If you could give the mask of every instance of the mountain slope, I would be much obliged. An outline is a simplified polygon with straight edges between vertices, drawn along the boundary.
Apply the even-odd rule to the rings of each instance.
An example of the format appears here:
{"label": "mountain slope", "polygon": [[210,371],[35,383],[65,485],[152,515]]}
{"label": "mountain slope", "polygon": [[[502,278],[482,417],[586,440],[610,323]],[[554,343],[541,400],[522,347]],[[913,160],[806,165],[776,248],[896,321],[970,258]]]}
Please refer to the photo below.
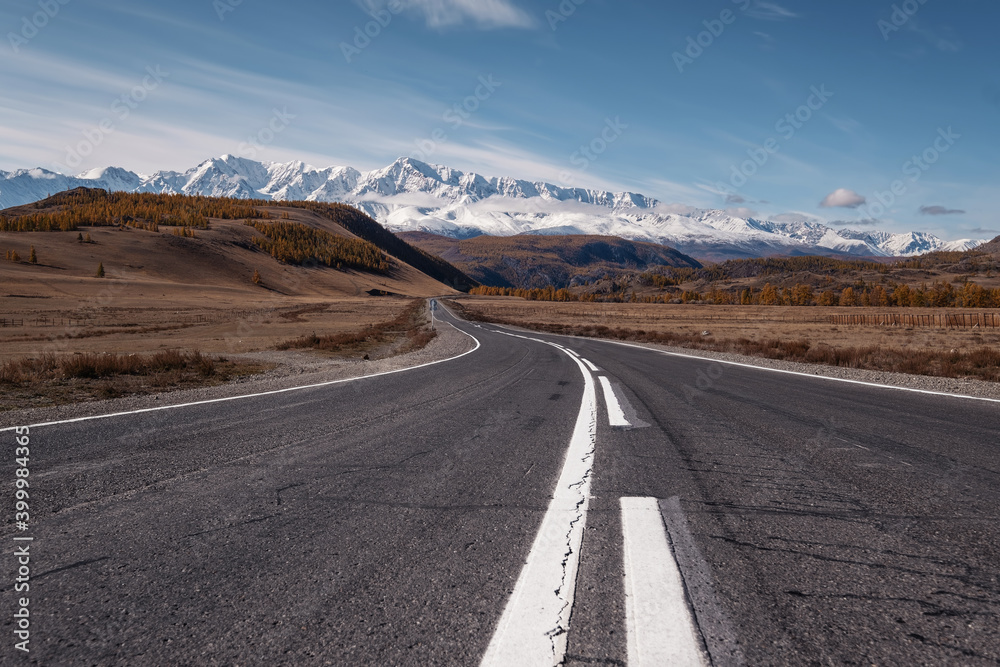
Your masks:
{"label": "mountain slope", "polygon": [[606,274],[617,275],[630,272],[640,272],[655,267],[678,267],[701,268],[701,263],[663,245],[629,241],[621,238],[600,236],[548,236],[526,235],[507,237],[480,236],[462,240],[421,232],[403,232],[399,235],[410,243],[440,256],[483,284],[502,287],[543,288],[551,285],[560,288],[595,280]]}
{"label": "mountain slope", "polygon": [[0,172],[0,208],[29,203],[59,191],[82,186],[129,191],[185,194],[284,201],[297,200],[350,203],[393,231],[422,231],[461,239],[480,235],[509,236],[524,234],[585,235],[613,236],[671,246],[686,254],[709,259],[812,254],[864,257],[910,256],[938,250],[961,251],[982,243],[972,239],[947,241],[919,232],[896,234],[837,229],[815,222],[780,222],[737,217],[722,211],[669,206],[643,195],[574,188],[502,177],[492,179],[403,157],[385,168],[364,173],[349,167],[313,168],[301,162],[265,163],[228,155],[214,158],[184,172],[162,171],[146,177],[116,168],[89,171],[74,178],[39,169]]}
{"label": "mountain slope", "polygon": [[467,289],[476,283],[444,261],[407,244],[373,220],[346,205],[297,202],[247,201],[144,193],[126,194],[79,188],[34,203],[0,211],[0,246],[26,260],[33,246],[41,259],[37,265],[7,262],[0,269],[0,277],[20,280],[29,278],[70,279],[92,278],[99,263],[109,272],[129,276],[140,282],[220,289],[254,290],[253,273],[261,272],[265,289],[290,296],[308,294],[351,296],[380,292],[419,296],[449,293],[453,288]]}

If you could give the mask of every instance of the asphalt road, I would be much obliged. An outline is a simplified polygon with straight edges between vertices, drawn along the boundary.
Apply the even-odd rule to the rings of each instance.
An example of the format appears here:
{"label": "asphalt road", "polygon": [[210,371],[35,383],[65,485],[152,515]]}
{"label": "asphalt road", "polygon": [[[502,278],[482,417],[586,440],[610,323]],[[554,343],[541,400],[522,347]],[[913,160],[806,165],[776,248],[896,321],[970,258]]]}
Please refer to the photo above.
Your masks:
{"label": "asphalt road", "polygon": [[[439,310],[438,316],[474,336],[480,347],[461,358],[403,372],[286,393],[31,429],[31,543],[8,522],[5,529],[2,664],[89,665],[435,665],[519,664],[974,665],[1000,664],[1000,404],[845,383],[675,356],[611,343],[513,332],[495,326],[461,323]],[[30,593],[14,593],[15,549],[30,545]],[[15,649],[19,597],[30,596],[30,653]],[[7,430],[0,437],[13,495],[15,434]],[[686,657],[666,658],[658,650],[686,649]]]}

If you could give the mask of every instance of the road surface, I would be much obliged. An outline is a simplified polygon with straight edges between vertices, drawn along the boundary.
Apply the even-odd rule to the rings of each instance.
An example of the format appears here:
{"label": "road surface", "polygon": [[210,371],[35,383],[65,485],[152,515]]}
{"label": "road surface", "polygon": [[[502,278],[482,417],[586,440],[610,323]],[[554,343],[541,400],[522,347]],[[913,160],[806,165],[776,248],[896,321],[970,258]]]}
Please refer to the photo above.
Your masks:
{"label": "road surface", "polygon": [[[276,394],[31,428],[31,542],[7,522],[3,664],[88,665],[349,665],[946,664],[993,665],[1000,662],[1000,403],[847,383],[666,354],[620,344],[537,334],[461,322],[440,308],[438,326],[455,326],[475,339],[474,350],[461,357],[401,372]],[[30,597],[30,653],[15,649],[21,596]],[[30,547],[30,593],[13,593],[18,548]],[[0,432],[13,482],[15,433]]]}

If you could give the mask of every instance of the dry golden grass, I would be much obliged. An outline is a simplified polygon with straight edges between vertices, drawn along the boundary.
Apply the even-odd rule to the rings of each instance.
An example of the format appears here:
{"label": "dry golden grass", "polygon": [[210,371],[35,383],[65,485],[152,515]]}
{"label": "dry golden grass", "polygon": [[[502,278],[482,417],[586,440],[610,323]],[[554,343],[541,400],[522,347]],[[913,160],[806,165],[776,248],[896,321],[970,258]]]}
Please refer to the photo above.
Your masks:
{"label": "dry golden grass", "polygon": [[[393,258],[389,275],[282,264],[252,244],[256,232],[239,221],[212,220],[210,229],[199,230],[197,239],[175,237],[168,233],[104,227],[81,229],[94,242],[82,244],[72,232],[36,232],[0,233],[0,251],[13,250],[26,259],[34,245],[39,263],[0,261],[0,361],[45,353],[95,352],[144,353],[165,349],[199,349],[207,353],[232,353],[268,349],[291,337],[353,332],[398,316],[409,300],[368,296],[374,291],[413,298],[456,293],[451,289]],[[355,238],[348,230],[309,210],[281,209],[291,220],[345,238]],[[106,278],[94,277],[99,263],[104,265]],[[255,270],[262,280],[254,284]],[[286,316],[299,310],[300,316]]]}
{"label": "dry golden grass", "polygon": [[[34,246],[38,264],[0,260],[0,409],[45,405],[220,383],[231,377],[266,370],[264,366],[217,360],[219,356],[274,349],[280,343],[305,336],[328,337],[349,336],[400,317],[415,298],[456,293],[451,289],[391,256],[388,274],[284,264],[253,246],[255,231],[239,221],[212,220],[209,229],[199,229],[196,239],[132,228],[96,227],[74,232],[34,232],[0,233],[0,259],[8,249],[27,259]],[[397,336],[341,350],[338,355],[389,354],[419,343],[426,334],[404,331]],[[350,240],[357,237],[335,223],[309,210],[281,209],[288,219]],[[96,278],[98,264],[105,268],[105,278]],[[154,370],[149,364],[175,365]]]}
{"label": "dry golden grass", "polygon": [[211,357],[198,352],[183,352],[176,350],[165,350],[148,355],[126,354],[93,354],[59,355],[48,353],[39,356],[5,361],[0,366],[0,410],[47,406],[71,402],[159,392],[166,390],[221,384],[235,378],[263,372],[272,366]]}
{"label": "dry golden grass", "polygon": [[[517,299],[465,297],[456,302],[467,317],[523,326],[549,332],[621,339],[836,366],[950,377],[971,377],[1000,382],[1000,329],[925,329],[909,327],[849,327],[829,324],[830,314],[867,312],[867,309],[657,305],[529,302]],[[906,313],[939,312],[932,309],[905,309]]]}
{"label": "dry golden grass", "polygon": [[365,359],[370,358],[370,354],[379,350],[395,353],[405,353],[423,348],[436,337],[436,332],[425,328],[426,316],[426,306],[424,300],[415,300],[406,309],[393,319],[368,326],[358,331],[318,336],[314,333],[306,336],[283,342],[276,347],[280,350],[297,349],[310,349],[333,353],[358,355],[363,354]]}

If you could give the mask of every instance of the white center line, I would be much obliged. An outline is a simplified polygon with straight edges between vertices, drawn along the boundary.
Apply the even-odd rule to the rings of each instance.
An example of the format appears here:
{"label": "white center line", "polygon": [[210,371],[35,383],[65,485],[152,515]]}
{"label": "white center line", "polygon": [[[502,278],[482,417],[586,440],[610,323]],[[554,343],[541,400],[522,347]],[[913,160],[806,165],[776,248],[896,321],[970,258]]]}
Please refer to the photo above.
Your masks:
{"label": "white center line", "polygon": [[620,499],[624,545],[627,645],[628,667],[662,666],[667,664],[672,667],[703,666],[708,664],[687,600],[681,575],[669,543],[656,498],[624,498]]}
{"label": "white center line", "polygon": [[572,357],[583,375],[585,384],[581,406],[560,477],[529,554],[481,663],[485,666],[534,665],[562,665],[566,651],[570,617],[574,602],[578,565],[590,494],[590,486],[596,441],[597,399],[593,377],[576,357]]}
{"label": "white center line", "polygon": [[585,358],[581,358],[583,362],[587,365],[590,370],[594,372],[598,372],[599,371],[598,367],[591,362],[587,359]]}
{"label": "white center line", "polygon": [[607,377],[601,375],[599,379],[606,404],[608,410],[609,422],[611,426],[626,427],[633,425],[628,421],[611,384]]}

